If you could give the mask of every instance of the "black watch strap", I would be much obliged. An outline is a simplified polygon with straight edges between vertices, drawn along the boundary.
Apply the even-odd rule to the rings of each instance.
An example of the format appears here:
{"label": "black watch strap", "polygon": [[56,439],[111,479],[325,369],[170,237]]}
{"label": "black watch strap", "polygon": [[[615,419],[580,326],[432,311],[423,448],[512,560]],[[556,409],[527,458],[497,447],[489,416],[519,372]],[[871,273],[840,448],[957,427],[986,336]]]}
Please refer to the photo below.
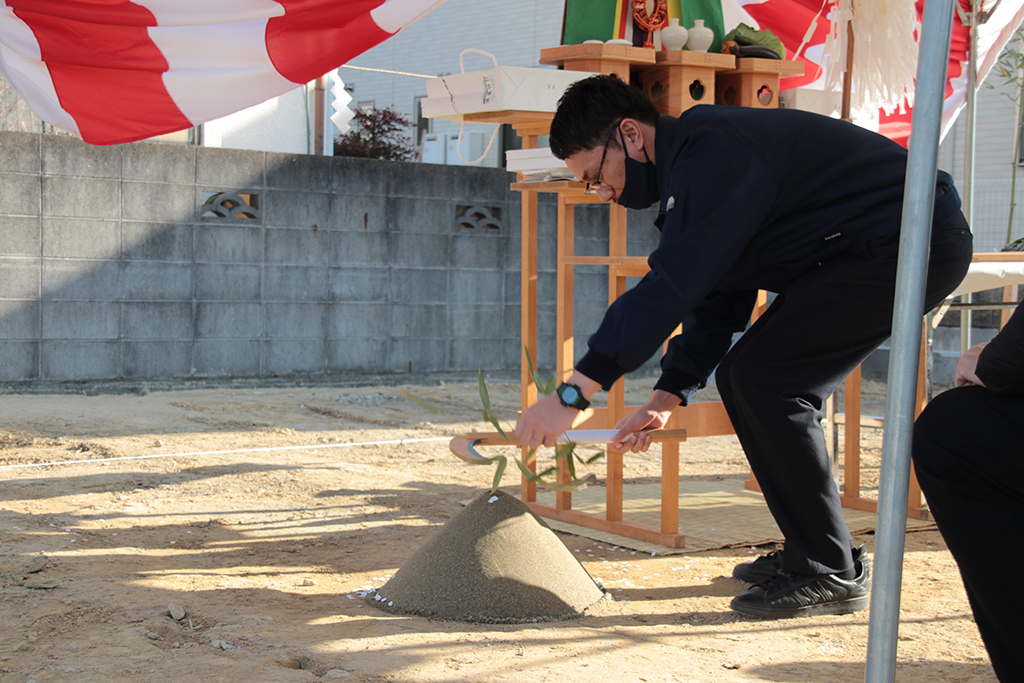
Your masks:
{"label": "black watch strap", "polygon": [[574,384],[563,383],[555,390],[562,405],[582,411],[589,407],[590,401],[584,398],[580,387]]}

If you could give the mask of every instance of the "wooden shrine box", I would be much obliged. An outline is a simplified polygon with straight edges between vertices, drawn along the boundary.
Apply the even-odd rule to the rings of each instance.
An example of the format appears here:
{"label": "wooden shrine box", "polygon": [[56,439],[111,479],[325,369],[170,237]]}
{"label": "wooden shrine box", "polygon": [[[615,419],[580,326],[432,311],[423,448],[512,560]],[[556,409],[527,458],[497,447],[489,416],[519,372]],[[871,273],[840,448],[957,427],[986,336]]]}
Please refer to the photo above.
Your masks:
{"label": "wooden shrine box", "polygon": [[543,49],[540,54],[540,63],[546,65],[554,65],[570,71],[586,71],[608,75],[615,75],[625,82],[631,82],[631,76],[641,69],[655,64],[656,51],[652,48],[646,48],[623,45],[611,45],[599,43],[586,43],[577,45],[566,45]]}
{"label": "wooden shrine box", "polygon": [[660,113],[675,116],[697,104],[713,104],[715,99],[717,73],[736,69],[736,60],[734,55],[680,50],[664,50],[656,52],[656,65],[642,70],[641,75],[644,91],[653,102]]}
{"label": "wooden shrine box", "polygon": [[716,82],[716,103],[721,105],[760,108],[777,108],[779,103],[780,81],[781,76],[798,76],[803,74],[803,62],[747,57],[736,59],[736,68],[731,71],[718,72]]}

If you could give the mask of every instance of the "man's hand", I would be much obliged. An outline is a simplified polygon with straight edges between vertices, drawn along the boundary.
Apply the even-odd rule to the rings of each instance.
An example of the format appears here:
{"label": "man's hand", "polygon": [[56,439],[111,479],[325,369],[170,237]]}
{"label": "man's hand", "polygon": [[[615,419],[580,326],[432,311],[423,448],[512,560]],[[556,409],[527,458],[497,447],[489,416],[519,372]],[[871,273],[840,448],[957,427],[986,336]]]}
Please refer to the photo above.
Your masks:
{"label": "man's hand", "polygon": [[954,380],[954,386],[958,387],[970,385],[975,385],[984,387],[986,385],[976,376],[976,370],[980,353],[985,347],[987,343],[981,343],[972,347],[960,356],[957,365]]}
{"label": "man's hand", "polygon": [[651,439],[645,430],[660,429],[666,425],[670,417],[672,410],[680,404],[681,400],[673,394],[660,390],[656,390],[644,405],[619,422],[615,427],[618,430],[609,443],[610,448],[619,451],[646,452],[651,444]]}
{"label": "man's hand", "polygon": [[[521,413],[513,433],[518,437],[520,444],[528,448],[553,447],[558,437],[567,430],[572,428],[575,422],[581,415],[581,410],[563,405],[557,395],[553,394],[542,399]],[[578,372],[574,372],[566,382],[580,387],[583,396],[588,399],[601,388],[599,384]]]}
{"label": "man's hand", "polygon": [[526,410],[521,413],[513,432],[518,438],[522,446],[533,449],[543,446],[548,447],[554,446],[557,438],[564,432],[572,427],[574,422],[581,414],[579,410],[562,405],[557,395],[552,394],[542,399]]}

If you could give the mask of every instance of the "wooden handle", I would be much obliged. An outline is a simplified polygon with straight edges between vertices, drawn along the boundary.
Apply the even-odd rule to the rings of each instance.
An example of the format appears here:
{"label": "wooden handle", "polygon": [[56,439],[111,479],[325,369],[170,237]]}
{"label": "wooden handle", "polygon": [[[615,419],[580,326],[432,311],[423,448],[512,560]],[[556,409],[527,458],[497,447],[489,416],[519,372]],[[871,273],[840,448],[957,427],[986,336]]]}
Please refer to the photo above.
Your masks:
{"label": "wooden handle", "polygon": [[[507,439],[497,432],[475,432],[453,438],[450,442],[450,449],[454,455],[469,462],[477,462],[488,459],[475,451],[476,446],[521,445],[515,435],[509,432]],[[605,429],[603,430],[569,430],[557,439],[558,443],[597,444],[607,443],[617,430]],[[660,429],[647,432],[653,442],[686,441],[686,429]]]}

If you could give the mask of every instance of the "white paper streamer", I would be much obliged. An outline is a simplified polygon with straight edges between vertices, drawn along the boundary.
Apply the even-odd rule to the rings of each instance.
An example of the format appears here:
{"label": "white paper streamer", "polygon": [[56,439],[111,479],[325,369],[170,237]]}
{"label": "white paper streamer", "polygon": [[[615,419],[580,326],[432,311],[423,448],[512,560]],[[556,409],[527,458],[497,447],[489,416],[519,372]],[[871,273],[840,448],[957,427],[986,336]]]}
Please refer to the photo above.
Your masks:
{"label": "white paper streamer", "polygon": [[841,91],[847,51],[847,24],[852,22],[854,36],[851,108],[857,110],[883,109],[888,115],[898,111],[904,113],[904,104],[913,105],[914,83],[917,68],[918,46],[916,39],[920,26],[913,0],[840,0],[838,10],[831,13],[831,30],[825,44],[825,53],[839,55],[838,59],[829,60],[826,89]]}

